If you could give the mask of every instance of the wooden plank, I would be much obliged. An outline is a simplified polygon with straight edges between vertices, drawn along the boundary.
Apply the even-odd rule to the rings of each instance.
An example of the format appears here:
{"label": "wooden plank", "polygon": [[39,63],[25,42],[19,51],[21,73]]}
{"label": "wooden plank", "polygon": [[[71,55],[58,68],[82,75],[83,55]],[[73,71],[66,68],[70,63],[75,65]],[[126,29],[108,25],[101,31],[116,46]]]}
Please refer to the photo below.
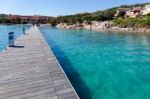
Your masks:
{"label": "wooden plank", "polygon": [[26,35],[24,35],[18,38],[15,42],[16,47],[12,47],[0,53],[0,99],[73,99],[79,99],[79,98],[74,89],[70,83],[66,75],[57,60],[55,56],[49,47],[44,38],[37,27],[31,27],[26,33]]}

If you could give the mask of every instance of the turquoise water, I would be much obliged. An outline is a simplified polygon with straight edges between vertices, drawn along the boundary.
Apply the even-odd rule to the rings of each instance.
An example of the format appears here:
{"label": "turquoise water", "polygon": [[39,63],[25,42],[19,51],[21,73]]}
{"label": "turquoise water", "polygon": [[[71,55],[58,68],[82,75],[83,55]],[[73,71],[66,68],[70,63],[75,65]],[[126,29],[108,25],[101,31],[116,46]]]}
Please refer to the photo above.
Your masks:
{"label": "turquoise water", "polygon": [[41,30],[47,41],[70,80],[81,99],[150,99],[150,36],[136,34],[110,33],[95,32],[83,30],[59,30],[54,28],[46,27],[40,27]]}
{"label": "turquoise water", "polygon": [[22,29],[24,26],[27,30],[28,27],[27,26],[19,25],[7,25],[9,26],[4,25],[0,25],[0,51],[1,51],[7,47],[8,43],[8,33],[12,31],[15,33],[15,38],[20,37],[18,36],[22,35]]}

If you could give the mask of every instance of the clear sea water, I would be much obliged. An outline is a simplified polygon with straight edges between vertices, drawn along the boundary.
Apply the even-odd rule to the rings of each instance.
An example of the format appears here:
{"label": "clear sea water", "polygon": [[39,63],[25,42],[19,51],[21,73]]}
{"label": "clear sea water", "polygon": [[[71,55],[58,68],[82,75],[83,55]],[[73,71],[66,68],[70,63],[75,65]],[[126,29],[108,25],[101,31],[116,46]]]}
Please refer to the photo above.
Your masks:
{"label": "clear sea water", "polygon": [[81,99],[150,99],[150,36],[135,34],[104,32],[95,32],[83,30],[60,30],[55,28],[45,27],[40,27],[41,30],[48,43],[52,49],[57,58],[70,80],[73,86],[77,92]]}
{"label": "clear sea water", "polygon": [[15,36],[15,38],[20,37],[18,36],[22,35],[22,30],[24,26],[27,30],[28,26],[20,25],[6,25],[8,26],[4,25],[0,25],[0,51],[1,51],[7,47],[8,43],[8,33],[10,32],[14,32]]}

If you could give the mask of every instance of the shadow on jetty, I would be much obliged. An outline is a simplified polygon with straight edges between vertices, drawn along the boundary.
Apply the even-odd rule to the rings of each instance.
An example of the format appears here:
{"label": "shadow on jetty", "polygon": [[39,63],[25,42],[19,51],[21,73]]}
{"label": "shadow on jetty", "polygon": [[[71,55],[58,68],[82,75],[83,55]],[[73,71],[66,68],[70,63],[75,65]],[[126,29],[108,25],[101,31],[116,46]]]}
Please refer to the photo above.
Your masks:
{"label": "shadow on jetty", "polygon": [[20,46],[14,45],[16,46],[12,46],[10,47],[17,48],[24,48],[24,46]]}
{"label": "shadow on jetty", "polygon": [[48,39],[48,43],[54,47],[51,47],[51,48],[57,59],[61,65],[70,81],[76,91],[80,98],[81,99],[92,99],[90,92],[88,88],[85,84],[83,80],[81,79],[79,74],[72,65],[71,63],[65,54],[57,44],[53,41]]}

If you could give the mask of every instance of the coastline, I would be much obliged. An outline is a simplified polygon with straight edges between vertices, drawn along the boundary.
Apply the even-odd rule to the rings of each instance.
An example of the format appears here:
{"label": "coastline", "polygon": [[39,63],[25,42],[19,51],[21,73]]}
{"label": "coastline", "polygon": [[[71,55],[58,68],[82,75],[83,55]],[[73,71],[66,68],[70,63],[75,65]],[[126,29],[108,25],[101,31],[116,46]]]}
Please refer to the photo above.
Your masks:
{"label": "coastline", "polygon": [[63,29],[69,29],[67,30],[72,29],[82,29],[94,31],[109,31],[118,32],[131,33],[146,34],[150,34],[150,28],[145,27],[143,28],[138,28],[132,27],[128,28],[124,28],[116,26],[114,26],[112,22],[107,21],[101,22],[95,22],[97,21],[93,22],[92,24],[88,24],[84,23],[80,24],[67,25],[66,23],[61,23],[57,25],[56,24],[56,28]]}
{"label": "coastline", "polygon": [[[96,23],[90,24],[83,23],[81,24],[77,24],[69,25],[65,23],[61,23],[56,25],[57,26],[53,26],[55,27],[59,29],[64,29],[68,30],[73,29],[78,29],[76,30],[82,29],[94,31],[100,31],[98,32],[102,31],[106,32],[107,31],[112,32],[110,31],[115,32],[131,33],[146,34],[150,34],[150,28],[145,28],[147,27],[143,28],[138,28],[132,27],[128,28],[124,28],[116,26],[112,26],[114,25],[112,23],[108,21],[101,22],[93,21]],[[13,25],[18,25],[31,26],[31,24],[0,24],[0,26],[4,26],[2,25],[6,26]],[[51,24],[40,24],[41,28],[43,26],[52,26]]]}

